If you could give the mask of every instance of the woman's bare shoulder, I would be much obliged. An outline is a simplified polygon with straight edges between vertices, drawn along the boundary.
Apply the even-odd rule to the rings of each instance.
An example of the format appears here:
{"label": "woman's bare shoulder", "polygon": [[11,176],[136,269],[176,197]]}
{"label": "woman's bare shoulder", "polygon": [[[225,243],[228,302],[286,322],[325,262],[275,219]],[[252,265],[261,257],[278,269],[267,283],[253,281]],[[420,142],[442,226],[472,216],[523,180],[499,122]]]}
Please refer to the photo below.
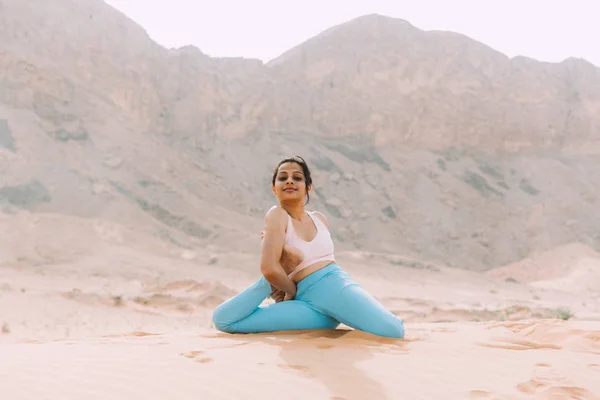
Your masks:
{"label": "woman's bare shoulder", "polygon": [[325,225],[326,226],[328,226],[328,222],[327,218],[322,212],[316,211],[312,211],[311,213],[322,221]]}
{"label": "woman's bare shoulder", "polygon": [[284,222],[287,222],[288,215],[287,211],[280,206],[272,206],[267,212],[265,216],[265,224],[268,226],[275,226],[280,225]]}

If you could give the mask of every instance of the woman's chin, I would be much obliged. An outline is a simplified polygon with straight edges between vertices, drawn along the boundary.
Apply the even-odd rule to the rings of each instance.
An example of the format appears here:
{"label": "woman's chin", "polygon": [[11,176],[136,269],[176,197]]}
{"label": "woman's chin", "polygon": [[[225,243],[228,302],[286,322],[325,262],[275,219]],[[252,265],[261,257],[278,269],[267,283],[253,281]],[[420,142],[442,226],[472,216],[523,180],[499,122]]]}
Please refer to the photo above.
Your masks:
{"label": "woman's chin", "polygon": [[302,200],[302,197],[300,196],[296,193],[284,193],[280,196],[278,196],[280,202],[290,203],[291,202],[297,202]]}

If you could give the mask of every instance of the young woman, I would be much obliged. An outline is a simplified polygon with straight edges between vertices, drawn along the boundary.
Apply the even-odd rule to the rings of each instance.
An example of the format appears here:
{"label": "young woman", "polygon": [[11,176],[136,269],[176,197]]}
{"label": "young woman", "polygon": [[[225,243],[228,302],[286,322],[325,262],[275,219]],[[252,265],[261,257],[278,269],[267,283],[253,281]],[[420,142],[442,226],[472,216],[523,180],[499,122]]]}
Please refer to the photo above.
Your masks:
{"label": "young woman", "polygon": [[[305,206],[312,188],[311,173],[305,161],[297,156],[279,161],[272,177],[272,190],[281,205],[272,207],[266,214],[261,257],[261,271],[263,275],[257,282],[237,295],[218,306],[213,313],[213,322],[218,330],[230,333],[253,333],[289,330],[328,329],[335,328],[341,323],[353,328],[381,336],[396,338],[404,338],[404,326],[401,320],[386,309],[335,263],[334,246],[329,230],[327,218],[320,212],[306,212]],[[268,296],[278,299],[276,303],[265,306],[259,306]],[[289,260],[300,259],[300,263],[280,262],[283,256]]]}

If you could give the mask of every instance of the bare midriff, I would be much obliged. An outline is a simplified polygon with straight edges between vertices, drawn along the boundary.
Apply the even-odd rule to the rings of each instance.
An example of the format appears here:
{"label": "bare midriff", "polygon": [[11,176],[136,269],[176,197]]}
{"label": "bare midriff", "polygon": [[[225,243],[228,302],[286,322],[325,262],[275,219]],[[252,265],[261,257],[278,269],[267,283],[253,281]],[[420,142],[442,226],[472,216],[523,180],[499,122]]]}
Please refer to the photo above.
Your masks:
{"label": "bare midriff", "polygon": [[[320,261],[302,270],[295,275],[292,279],[295,283],[297,283],[311,274],[335,262],[336,261],[327,260],[323,261]],[[285,272],[290,273],[291,271],[287,271]]]}

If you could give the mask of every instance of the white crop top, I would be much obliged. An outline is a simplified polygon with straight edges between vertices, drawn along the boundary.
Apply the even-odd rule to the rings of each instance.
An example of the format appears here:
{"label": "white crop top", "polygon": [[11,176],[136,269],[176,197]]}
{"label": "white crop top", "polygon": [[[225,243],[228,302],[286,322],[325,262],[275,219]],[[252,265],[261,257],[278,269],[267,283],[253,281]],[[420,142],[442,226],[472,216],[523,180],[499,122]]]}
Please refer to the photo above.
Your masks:
{"label": "white crop top", "polygon": [[313,240],[309,242],[305,241],[298,236],[294,229],[291,216],[288,215],[288,221],[286,233],[285,242],[288,246],[294,247],[298,249],[303,253],[304,259],[288,276],[290,279],[302,270],[320,261],[335,261],[334,250],[334,245],[329,231],[323,222],[311,212],[306,212],[314,223],[317,229],[317,233]]}

